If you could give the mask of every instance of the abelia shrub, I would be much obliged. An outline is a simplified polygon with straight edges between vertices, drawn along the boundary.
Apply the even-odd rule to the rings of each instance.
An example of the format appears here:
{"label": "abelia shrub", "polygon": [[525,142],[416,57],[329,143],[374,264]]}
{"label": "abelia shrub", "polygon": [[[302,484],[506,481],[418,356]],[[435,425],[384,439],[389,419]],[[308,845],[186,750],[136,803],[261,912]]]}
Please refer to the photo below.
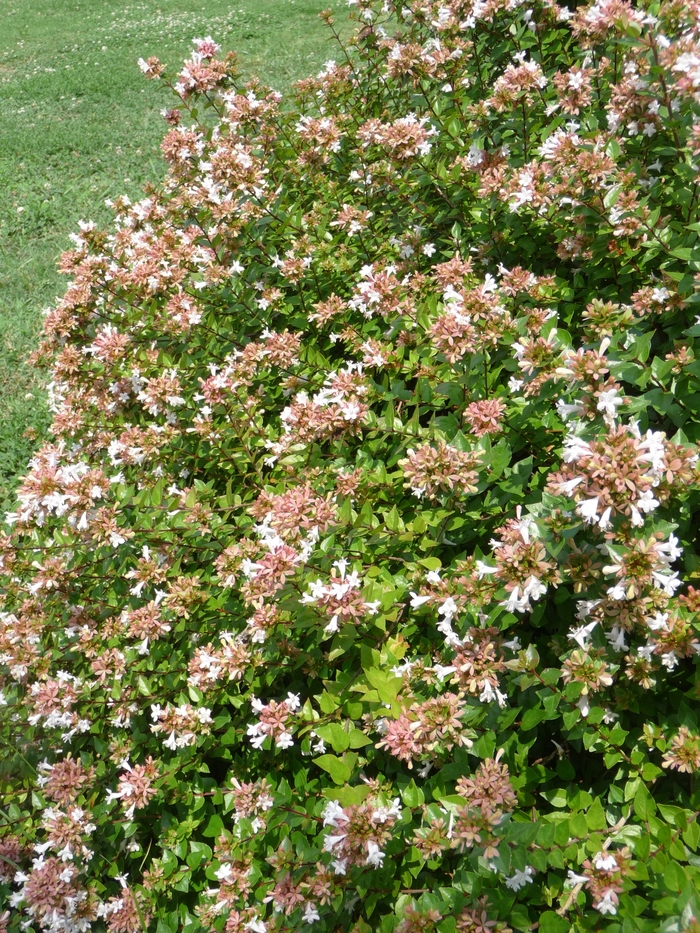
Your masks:
{"label": "abelia shrub", "polygon": [[176,95],[162,147],[170,174],[137,203],[117,199],[111,233],[84,223],[61,267],[72,278],[65,295],[47,315],[39,358],[50,366],[53,431],[31,463],[2,536],[0,930],[270,933],[304,930],[396,933],[501,931],[696,931],[700,928],[698,656],[700,466],[700,245],[700,7],[696,0],[601,0],[581,6],[490,0],[357,0],[357,34],[317,76],[301,82],[290,100],[242,77],[209,37],[175,77],[156,59],[141,66]]}

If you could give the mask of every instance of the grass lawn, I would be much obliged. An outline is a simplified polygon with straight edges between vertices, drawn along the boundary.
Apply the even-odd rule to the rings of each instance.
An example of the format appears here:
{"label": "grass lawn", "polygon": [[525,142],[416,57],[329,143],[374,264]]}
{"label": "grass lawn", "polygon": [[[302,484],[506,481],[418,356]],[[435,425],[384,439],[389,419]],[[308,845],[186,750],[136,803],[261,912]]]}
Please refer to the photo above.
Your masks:
{"label": "grass lawn", "polygon": [[48,421],[41,375],[24,365],[41,327],[41,313],[66,287],[55,266],[80,218],[106,224],[110,215],[103,201],[124,192],[136,198],[144,181],[157,181],[165,171],[158,144],[166,127],[158,113],[173,100],[166,90],[142,77],[137,60],[155,54],[172,67],[179,65],[192,49],[191,38],[212,35],[225,49],[236,49],[246,74],[258,76],[268,85],[285,92],[293,81],[316,71],[326,59],[337,57],[336,46],[317,14],[330,5],[327,0],[93,0],[0,0],[0,345],[0,511],[9,508],[15,475],[22,471]]}

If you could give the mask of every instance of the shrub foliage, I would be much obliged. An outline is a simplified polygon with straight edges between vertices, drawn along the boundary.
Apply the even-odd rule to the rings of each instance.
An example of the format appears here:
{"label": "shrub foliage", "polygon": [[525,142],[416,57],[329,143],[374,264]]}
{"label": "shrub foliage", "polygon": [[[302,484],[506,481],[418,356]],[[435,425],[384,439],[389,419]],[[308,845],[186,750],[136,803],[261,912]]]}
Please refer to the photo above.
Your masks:
{"label": "shrub foliage", "polygon": [[169,179],[137,204],[118,200],[111,234],[85,223],[61,266],[72,277],[65,296],[48,314],[40,356],[52,367],[53,435],[33,459],[2,540],[0,894],[6,907],[0,929],[46,931],[350,931],[675,931],[699,929],[698,676],[700,428],[698,159],[700,155],[700,6],[696,0],[600,0],[584,7],[508,0],[358,0],[356,35],[320,75],[299,83],[293,101],[239,77],[234,59],[205,38],[177,77],[153,59],[141,67],[177,94],[163,143]]}

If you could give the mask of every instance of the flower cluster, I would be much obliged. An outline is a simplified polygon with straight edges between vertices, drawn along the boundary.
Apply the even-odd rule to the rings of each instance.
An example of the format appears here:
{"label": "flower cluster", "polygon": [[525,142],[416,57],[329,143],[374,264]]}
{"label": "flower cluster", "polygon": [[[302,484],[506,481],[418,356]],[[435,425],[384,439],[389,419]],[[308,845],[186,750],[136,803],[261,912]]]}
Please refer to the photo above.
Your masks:
{"label": "flower cluster", "polygon": [[463,725],[460,718],[464,703],[457,694],[446,693],[421,703],[413,704],[408,711],[403,713],[395,720],[390,721],[382,720],[377,724],[383,736],[377,747],[386,749],[397,758],[407,762],[408,769],[412,768],[412,762],[426,755],[433,755],[442,750],[448,751],[455,746],[472,744],[471,740],[463,733]]}
{"label": "flower cluster", "polygon": [[294,744],[290,719],[301,706],[299,697],[290,693],[286,699],[279,703],[272,701],[265,705],[258,699],[253,697],[251,701],[252,707],[259,719],[247,727],[247,733],[254,748],[261,748],[268,737],[273,740],[277,748],[285,749],[290,747]]}
{"label": "flower cluster", "polygon": [[455,492],[459,494],[472,493],[476,492],[477,468],[480,458],[480,452],[466,452],[454,448],[440,440],[435,447],[427,443],[416,449],[408,449],[406,460],[401,463],[406,478],[405,483],[418,498],[424,495],[430,498],[435,498],[438,492]]}
{"label": "flower cluster", "polygon": [[345,809],[333,800],[328,803],[323,812],[323,825],[332,827],[330,833],[325,836],[323,848],[333,854],[332,869],[336,874],[345,875],[351,865],[363,865],[378,868],[382,867],[385,856],[382,846],[391,838],[391,829],[401,814],[400,800],[396,797],[390,805],[381,806],[370,799],[365,800],[362,804],[349,806]]}
{"label": "flower cluster", "polygon": [[0,931],[21,932],[292,933],[549,930],[693,930],[698,918],[698,828],[700,609],[697,515],[700,511],[699,265],[700,9],[696,0],[596,0],[568,5],[550,0],[356,0],[356,36],[319,72],[286,98],[241,73],[207,36],[176,75],[154,58],[140,63],[145,75],[175,94],[162,147],[168,175],[137,202],[117,198],[109,232],[83,222],[60,266],[71,281],[47,316],[36,362],[49,369],[52,431],[30,463],[0,537]]}

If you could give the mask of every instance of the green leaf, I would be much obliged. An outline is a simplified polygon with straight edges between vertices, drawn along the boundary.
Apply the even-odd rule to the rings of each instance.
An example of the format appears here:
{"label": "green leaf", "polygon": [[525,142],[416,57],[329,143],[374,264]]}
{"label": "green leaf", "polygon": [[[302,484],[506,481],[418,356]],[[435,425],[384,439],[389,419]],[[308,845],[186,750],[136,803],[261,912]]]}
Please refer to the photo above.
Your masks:
{"label": "green leaf", "polygon": [[634,795],[634,808],[635,812],[639,818],[645,821],[656,812],[656,806],[645,785],[641,784]]}
{"label": "green leaf", "polygon": [[328,725],[316,727],[315,730],[316,734],[332,747],[334,751],[342,753],[350,747],[350,734],[338,723],[333,723]]}
{"label": "green leaf", "polygon": [[207,838],[218,838],[225,827],[221,818],[218,814],[212,814],[209,819],[206,825],[202,830],[202,834]]}
{"label": "green leaf", "polygon": [[661,803],[657,805],[660,816],[673,826],[682,830],[686,828],[688,818],[686,813],[682,808]]}
{"label": "green leaf", "polygon": [[540,917],[539,924],[539,928],[540,933],[569,933],[571,928],[568,920],[564,917],[560,916],[554,911],[545,911]]}
{"label": "green leaf", "polygon": [[389,401],[384,411],[384,415],[386,430],[390,432],[394,429],[395,410],[393,401]]}
{"label": "green leaf", "polygon": [[356,728],[352,728],[349,733],[349,748],[354,749],[365,747],[373,744],[373,740],[362,732],[362,731]]}
{"label": "green leaf", "polygon": [[212,857],[212,850],[210,846],[204,843],[193,841],[190,844],[190,852],[187,857],[187,864],[192,869],[196,868],[205,860],[210,860]]}
{"label": "green leaf", "polygon": [[682,834],[683,842],[694,852],[697,850],[700,839],[700,825],[696,817],[696,819],[689,823],[688,827]]}
{"label": "green leaf", "polygon": [[374,668],[365,671],[366,678],[371,685],[376,688],[382,702],[391,704],[395,701],[403,682],[402,678],[396,677],[385,671]]}
{"label": "green leaf", "polygon": [[401,792],[402,799],[406,806],[413,808],[421,806],[424,802],[425,796],[422,790],[418,788],[414,780],[412,778],[409,783]]}
{"label": "green leaf", "polygon": [[674,892],[680,892],[687,882],[687,877],[682,867],[675,861],[670,861],[666,867],[663,874],[664,883],[667,889]]}
{"label": "green leaf", "polygon": [[527,731],[533,728],[546,717],[546,712],[540,708],[534,708],[526,711],[521,720],[521,727],[523,731]]}
{"label": "green leaf", "polygon": [[324,691],[319,698],[319,706],[322,712],[326,714],[331,714],[340,706],[340,702],[327,691]]}
{"label": "green leaf", "polygon": [[602,805],[599,799],[596,798],[586,814],[586,825],[590,831],[601,830],[607,828],[607,823]]}
{"label": "green leaf", "polygon": [[585,815],[582,813],[578,813],[569,820],[569,831],[572,837],[582,839],[587,838],[589,830],[588,824]]}
{"label": "green leaf", "polygon": [[645,781],[652,781],[664,774],[663,770],[651,762],[646,761],[642,768],[642,776]]}
{"label": "green leaf", "polygon": [[350,777],[352,770],[350,766],[340,759],[333,755],[326,754],[314,759],[314,763],[325,771],[329,773],[334,783],[341,785],[347,783]]}

